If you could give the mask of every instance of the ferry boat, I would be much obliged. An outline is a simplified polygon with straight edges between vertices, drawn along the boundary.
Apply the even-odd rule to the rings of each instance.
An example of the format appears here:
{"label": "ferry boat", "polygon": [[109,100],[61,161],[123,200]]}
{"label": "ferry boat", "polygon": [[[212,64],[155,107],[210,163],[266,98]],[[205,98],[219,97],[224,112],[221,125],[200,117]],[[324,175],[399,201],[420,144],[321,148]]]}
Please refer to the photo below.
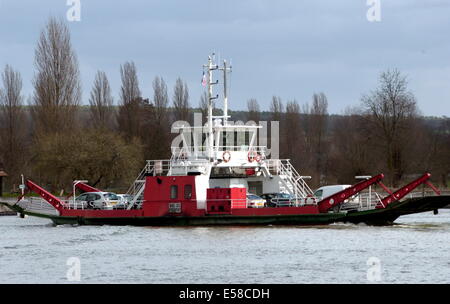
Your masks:
{"label": "ferry boat", "polygon": [[[56,224],[101,225],[137,225],[152,226],[185,225],[191,226],[204,225],[321,225],[339,222],[362,223],[373,225],[390,225],[400,216],[420,212],[435,211],[450,204],[450,196],[441,196],[440,191],[429,182],[430,174],[425,174],[409,184],[393,192],[382,183],[383,174],[363,177],[363,181],[323,196],[313,192],[306,182],[307,178],[299,173],[288,159],[273,158],[267,146],[257,146],[257,134],[261,126],[254,124],[237,125],[228,120],[227,75],[231,69],[225,60],[220,67],[212,54],[204,67],[204,84],[207,88],[209,100],[206,126],[190,126],[182,123],[175,127],[180,133],[178,146],[172,147],[172,157],[167,160],[149,160],[128,191],[129,202],[120,208],[112,206],[101,208],[76,203],[74,190],[73,199],[62,200],[30,180],[25,181],[27,189],[40,194],[41,200],[20,198],[14,204],[3,202],[11,209],[23,216],[27,215],[48,218]],[[212,80],[215,72],[220,72],[223,76],[223,116],[213,116],[213,104],[218,95],[214,95],[214,87],[220,82]],[[250,195],[281,194],[288,198],[274,203],[269,199],[264,203],[252,203]],[[429,185],[436,195],[412,198],[405,198],[421,184]],[[76,181],[73,187],[91,193],[102,192],[80,181]],[[378,185],[387,192],[385,197],[371,190],[373,185]]]}

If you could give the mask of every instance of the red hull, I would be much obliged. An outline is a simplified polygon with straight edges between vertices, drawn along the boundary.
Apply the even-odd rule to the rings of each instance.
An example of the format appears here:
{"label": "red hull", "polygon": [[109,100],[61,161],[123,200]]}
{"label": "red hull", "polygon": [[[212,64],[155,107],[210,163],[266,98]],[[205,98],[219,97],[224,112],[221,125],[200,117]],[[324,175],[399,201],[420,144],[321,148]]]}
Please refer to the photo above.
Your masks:
{"label": "red hull", "polygon": [[[71,217],[86,217],[90,218],[97,217],[101,218],[140,217],[152,217],[175,216],[191,216],[195,217],[212,215],[204,210],[197,210],[195,201],[188,204],[183,204],[183,209],[181,213],[177,214],[173,214],[168,212],[167,202],[165,205],[161,204],[144,203],[144,206],[142,210],[96,210],[64,209],[60,211],[60,216]],[[217,212],[211,214],[217,215],[252,216],[294,215],[313,214],[319,214],[318,206],[303,206],[301,207],[290,207],[268,208],[252,208],[232,209],[231,212],[225,212],[221,213]]]}

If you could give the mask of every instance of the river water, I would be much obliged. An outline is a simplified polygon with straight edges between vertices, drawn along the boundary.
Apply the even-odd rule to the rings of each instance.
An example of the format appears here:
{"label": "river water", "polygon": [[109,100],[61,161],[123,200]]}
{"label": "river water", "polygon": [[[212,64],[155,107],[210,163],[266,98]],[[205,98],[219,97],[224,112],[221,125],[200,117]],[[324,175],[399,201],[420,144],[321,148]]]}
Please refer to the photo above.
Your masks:
{"label": "river water", "polygon": [[67,274],[73,274],[73,264],[66,265],[69,257],[77,257],[80,263],[80,283],[333,283],[450,283],[450,210],[440,210],[439,216],[427,213],[401,217],[393,227],[372,227],[363,225],[341,224],[311,227],[276,226],[254,227],[170,228],[94,226],[53,226],[49,220],[36,218],[0,217],[0,283],[75,283],[68,280]]}

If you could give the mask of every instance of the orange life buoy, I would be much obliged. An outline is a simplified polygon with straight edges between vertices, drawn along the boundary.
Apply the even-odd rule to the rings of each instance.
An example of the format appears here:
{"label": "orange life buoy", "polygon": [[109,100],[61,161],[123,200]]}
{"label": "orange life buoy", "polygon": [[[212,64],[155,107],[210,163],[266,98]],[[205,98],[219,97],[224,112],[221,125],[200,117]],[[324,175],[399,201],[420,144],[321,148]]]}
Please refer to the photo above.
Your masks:
{"label": "orange life buoy", "polygon": [[229,151],[224,151],[223,154],[222,158],[225,163],[228,163],[230,161],[231,157],[231,155]]}

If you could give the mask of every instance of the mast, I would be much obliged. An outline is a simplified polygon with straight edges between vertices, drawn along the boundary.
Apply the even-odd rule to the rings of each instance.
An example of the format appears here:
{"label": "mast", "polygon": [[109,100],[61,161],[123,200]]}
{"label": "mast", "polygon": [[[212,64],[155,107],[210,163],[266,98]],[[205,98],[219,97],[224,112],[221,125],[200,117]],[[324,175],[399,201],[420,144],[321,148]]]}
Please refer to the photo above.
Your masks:
{"label": "mast", "polygon": [[213,58],[215,55],[214,53],[208,57],[208,65],[206,66],[208,70],[208,127],[208,156],[211,161],[213,157],[214,140],[213,127],[213,101],[219,97],[217,95],[213,97],[213,86],[219,83],[217,81],[213,82],[212,79],[213,75],[213,71],[218,69],[218,66],[213,62]]}
{"label": "mast", "polygon": [[223,62],[223,68],[221,68],[219,69],[223,71],[223,82],[224,88],[223,86],[224,93],[224,97],[223,116],[224,114],[223,121],[224,122],[223,124],[224,126],[227,125],[228,113],[228,102],[227,83],[227,74],[230,70],[231,72],[231,66],[229,67],[227,67],[227,63],[225,59]]}

